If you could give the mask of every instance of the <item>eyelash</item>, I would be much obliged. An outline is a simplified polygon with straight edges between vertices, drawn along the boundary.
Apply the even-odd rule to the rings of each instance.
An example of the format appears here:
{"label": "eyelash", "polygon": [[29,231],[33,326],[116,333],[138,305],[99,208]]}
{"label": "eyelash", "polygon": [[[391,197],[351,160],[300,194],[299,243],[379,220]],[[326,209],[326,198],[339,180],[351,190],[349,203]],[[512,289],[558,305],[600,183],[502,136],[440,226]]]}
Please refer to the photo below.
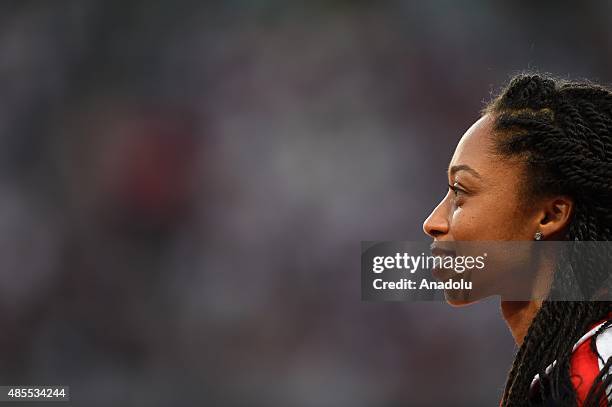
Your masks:
{"label": "eyelash", "polygon": [[453,191],[456,197],[459,193],[465,193],[465,191],[464,190],[453,185],[448,184],[449,189]]}

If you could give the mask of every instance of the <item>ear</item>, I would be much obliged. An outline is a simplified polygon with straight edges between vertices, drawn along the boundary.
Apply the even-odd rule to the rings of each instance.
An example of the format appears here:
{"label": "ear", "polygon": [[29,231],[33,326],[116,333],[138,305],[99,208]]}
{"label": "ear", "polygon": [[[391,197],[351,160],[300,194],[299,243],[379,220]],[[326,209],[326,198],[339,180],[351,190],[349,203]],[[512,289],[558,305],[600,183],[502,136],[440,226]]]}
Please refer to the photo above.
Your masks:
{"label": "ear", "polygon": [[556,196],[552,198],[548,198],[543,201],[539,217],[539,221],[538,230],[543,234],[545,239],[550,240],[556,240],[557,238],[561,238],[569,224],[574,207],[574,201],[570,197],[564,196]]}

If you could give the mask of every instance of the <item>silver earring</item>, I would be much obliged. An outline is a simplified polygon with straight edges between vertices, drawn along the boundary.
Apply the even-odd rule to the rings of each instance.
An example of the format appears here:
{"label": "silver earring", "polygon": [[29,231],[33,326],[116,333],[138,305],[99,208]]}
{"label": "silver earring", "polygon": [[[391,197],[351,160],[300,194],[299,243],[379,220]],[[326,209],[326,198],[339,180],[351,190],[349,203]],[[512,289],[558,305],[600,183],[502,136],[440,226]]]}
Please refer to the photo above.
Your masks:
{"label": "silver earring", "polygon": [[539,231],[537,231],[534,236],[534,240],[538,241],[541,240],[542,240],[543,234]]}

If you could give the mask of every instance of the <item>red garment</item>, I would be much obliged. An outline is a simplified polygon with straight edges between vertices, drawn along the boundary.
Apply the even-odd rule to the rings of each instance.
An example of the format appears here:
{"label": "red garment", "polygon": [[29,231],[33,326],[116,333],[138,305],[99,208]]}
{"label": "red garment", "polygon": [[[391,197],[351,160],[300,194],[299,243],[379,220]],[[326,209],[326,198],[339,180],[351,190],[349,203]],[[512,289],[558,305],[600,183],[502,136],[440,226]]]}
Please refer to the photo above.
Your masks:
{"label": "red garment", "polygon": [[[594,338],[594,334],[607,320],[603,320],[591,326],[591,330],[578,342],[574,349],[570,362],[570,379],[576,391],[579,406],[583,405],[589,391],[606,360],[612,356],[611,352],[612,348],[612,329],[609,328],[599,334],[597,338]],[[595,346],[603,361],[598,356],[592,349],[592,342],[595,341]],[[603,399],[600,405],[605,406],[610,405]]]}
{"label": "red garment", "polygon": [[[570,363],[570,379],[577,395],[578,406],[582,406],[597,376],[600,372],[604,364],[612,355],[612,326],[603,331],[594,339],[595,334],[603,324],[612,318],[612,312],[608,318],[591,325],[589,331],[577,341],[573,348]],[[531,391],[534,392],[538,391],[539,381],[539,375],[536,375],[531,385]],[[601,403],[601,407],[611,405],[605,398]],[[554,363],[547,367],[546,372],[550,371],[556,362],[552,362]],[[597,353],[593,352],[592,346],[594,340]],[[608,399],[612,402],[612,396]],[[602,359],[597,356],[598,352]]]}

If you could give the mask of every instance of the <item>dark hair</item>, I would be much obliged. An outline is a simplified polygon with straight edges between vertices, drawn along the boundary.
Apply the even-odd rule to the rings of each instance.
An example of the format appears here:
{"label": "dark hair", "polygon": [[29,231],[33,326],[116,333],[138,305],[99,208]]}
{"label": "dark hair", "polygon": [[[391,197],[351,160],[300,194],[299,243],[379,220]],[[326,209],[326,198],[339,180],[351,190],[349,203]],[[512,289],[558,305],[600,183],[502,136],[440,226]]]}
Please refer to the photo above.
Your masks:
{"label": "dark hair", "polygon": [[[513,78],[509,84],[482,112],[493,116],[496,153],[505,157],[521,159],[525,165],[525,194],[530,200],[548,194],[564,194],[574,199],[574,207],[564,239],[572,241],[612,241],[612,92],[601,86],[585,82],[561,81],[545,75],[522,74]],[[594,323],[606,319],[612,308],[612,303],[605,301],[552,301],[550,297],[542,305],[531,324],[510,370],[502,399],[502,406],[523,406],[531,404],[535,398],[529,396],[531,382],[536,374],[540,375],[539,397],[541,404],[577,406],[576,394],[570,380],[570,359],[574,344]],[[589,267],[579,270],[587,283],[587,300],[608,279],[610,262],[581,261]],[[612,379],[607,373],[612,363],[612,359],[607,361],[590,392],[585,405],[599,406]],[[556,268],[551,293],[563,285],[567,277],[561,268]],[[568,262],[578,264],[580,253],[570,253]],[[544,370],[555,361],[555,365],[548,374]]]}

